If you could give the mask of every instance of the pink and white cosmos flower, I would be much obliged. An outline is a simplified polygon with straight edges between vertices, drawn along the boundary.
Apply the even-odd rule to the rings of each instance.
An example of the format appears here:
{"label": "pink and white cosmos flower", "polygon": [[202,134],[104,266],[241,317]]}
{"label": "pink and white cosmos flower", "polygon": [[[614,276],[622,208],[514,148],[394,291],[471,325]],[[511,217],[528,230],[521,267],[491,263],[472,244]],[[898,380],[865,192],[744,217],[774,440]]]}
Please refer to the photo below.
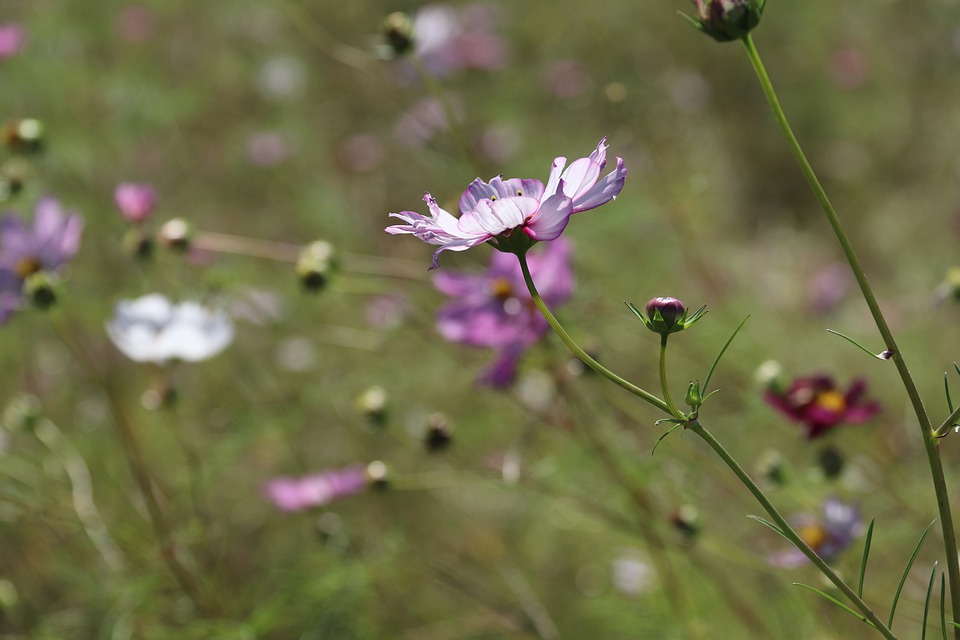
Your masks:
{"label": "pink and white cosmos flower", "polygon": [[588,157],[578,159],[566,166],[566,157],[555,157],[546,186],[537,179],[503,179],[500,175],[487,182],[475,179],[462,194],[459,204],[461,214],[458,218],[441,208],[429,192],[424,197],[430,213],[429,217],[410,211],[389,214],[407,223],[386,227],[389,234],[411,234],[425,242],[439,246],[433,256],[431,269],[439,267],[439,254],[444,250],[462,251],[489,241],[496,247],[498,237],[507,238],[518,228],[534,241],[549,241],[559,237],[568,223],[571,215],[598,207],[615,198],[622,189],[627,172],[622,159],[618,157],[615,169],[600,179],[600,174],[606,164],[606,137]]}

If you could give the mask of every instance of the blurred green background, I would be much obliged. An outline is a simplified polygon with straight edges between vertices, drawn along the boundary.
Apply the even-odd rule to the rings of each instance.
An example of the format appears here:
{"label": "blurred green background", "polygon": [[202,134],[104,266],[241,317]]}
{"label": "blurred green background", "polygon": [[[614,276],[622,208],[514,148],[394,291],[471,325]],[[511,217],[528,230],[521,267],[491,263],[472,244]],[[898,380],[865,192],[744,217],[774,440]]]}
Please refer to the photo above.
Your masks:
{"label": "blurred green background", "polygon": [[[4,0],[0,21],[22,23],[28,36],[22,53],[0,61],[0,119],[38,118],[48,131],[45,153],[24,159],[4,150],[4,167],[28,170],[24,191],[1,207],[27,216],[39,194],[52,193],[87,220],[83,241],[55,316],[25,310],[0,330],[0,401],[33,394],[88,470],[95,507],[124,560],[112,568],[97,551],[75,510],[77,484],[53,449],[28,430],[6,430],[0,440],[0,633],[2,638],[788,638],[852,638],[868,633],[858,621],[791,582],[829,590],[812,568],[779,569],[765,560],[786,543],[745,516],[760,509],[700,441],[675,433],[650,454],[662,430],[653,411],[594,375],[577,375],[562,344],[552,336],[525,358],[517,385],[499,393],[473,384],[492,354],[442,342],[432,325],[441,298],[428,281],[430,246],[383,233],[389,211],[424,210],[420,197],[428,190],[449,208],[474,176],[545,177],[554,156],[586,156],[604,135],[631,172],[617,201],[573,220],[564,235],[576,244],[577,295],[558,313],[570,332],[612,369],[648,389],[657,389],[657,342],[622,305],[668,294],[711,312],[694,330],[670,340],[674,396],[705,371],[740,320],[752,316],[719,367],[705,421],[751,473],[776,451],[787,480],[766,485],[784,513],[817,512],[825,497],[840,496],[877,522],[864,596],[884,617],[909,553],[936,510],[916,427],[892,365],[872,360],[824,329],[841,331],[879,352],[883,347],[822,215],[780,137],[741,46],[713,43],[677,17],[686,2],[491,2],[507,57],[501,69],[457,71],[440,79],[475,157],[465,159],[442,126],[427,140],[412,140],[410,119],[428,94],[403,62],[377,57],[379,23],[391,10],[417,11],[418,2],[143,1]],[[789,117],[851,235],[936,422],[946,414],[942,375],[958,357],[959,314],[951,299],[937,307],[934,290],[957,260],[960,154],[960,2],[944,0],[769,3],[754,37]],[[116,301],[155,291],[172,297],[229,300],[238,317],[236,342],[216,360],[176,369],[176,407],[153,410],[143,400],[159,372],[123,359],[102,331]],[[155,219],[184,217],[199,229],[298,245],[322,238],[336,245],[344,268],[317,294],[302,292],[290,264],[240,256],[190,258],[158,249],[153,261],[135,261],[121,246],[126,227],[111,199],[120,181],[151,182],[160,196]],[[885,409],[879,418],[812,443],[764,403],[753,372],[768,359],[781,363],[785,378],[815,372],[866,380]],[[259,494],[266,479],[375,460],[389,464],[392,485],[306,514],[281,514]],[[108,398],[114,398],[137,432],[175,543],[159,546],[120,444]],[[906,583],[895,630],[917,638],[930,566],[943,552],[935,528]],[[202,611],[184,595],[161,557],[173,547],[213,604]],[[456,430],[449,452],[429,454],[420,443],[430,415],[443,413]],[[373,385],[389,396],[383,421],[370,421],[354,400]],[[490,257],[486,247],[444,256],[442,268],[480,271]],[[63,326],[106,373],[104,382],[90,376],[63,343]],[[816,463],[826,443],[842,453],[847,467],[828,479]],[[849,580],[857,575],[862,539],[834,562]],[[676,513],[699,512],[696,535],[676,527]],[[952,436],[941,446],[948,474],[959,459]],[[399,310],[385,320],[374,316],[386,301]]]}

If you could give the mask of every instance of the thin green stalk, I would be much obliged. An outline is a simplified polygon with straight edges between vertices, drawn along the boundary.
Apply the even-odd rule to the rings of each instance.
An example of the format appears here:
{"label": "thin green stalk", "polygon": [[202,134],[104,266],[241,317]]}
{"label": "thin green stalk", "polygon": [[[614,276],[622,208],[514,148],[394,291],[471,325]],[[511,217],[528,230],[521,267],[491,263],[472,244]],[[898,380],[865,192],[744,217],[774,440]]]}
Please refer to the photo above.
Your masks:
{"label": "thin green stalk", "polygon": [[[815,174],[788,122],[752,39],[749,34],[742,39],[748,56],[781,131],[794,158],[827,217],[829,222],[854,275],[888,351],[893,353],[892,357],[917,418],[933,481],[946,555],[953,616],[955,620],[960,620],[960,560],[957,553],[957,541],[936,435],[915,383],[885,319],[859,260],[826,193]],[[960,628],[956,628],[954,637],[960,640]]]}
{"label": "thin green stalk", "polygon": [[661,387],[664,398],[669,410],[673,416],[679,419],[684,419],[684,415],[676,406],[670,394],[666,376],[666,350],[669,333],[663,333],[661,337],[659,363],[659,374]]}
{"label": "thin green stalk", "polygon": [[856,592],[841,579],[823,559],[819,557],[790,525],[773,505],[758,486],[708,430],[699,421],[695,420],[688,425],[688,429],[703,439],[720,457],[729,468],[735,473],[742,483],[753,495],[779,528],[782,534],[796,546],[847,598],[886,639],[895,640],[896,636],[892,632],[877,616],[867,604],[858,596]]}
{"label": "thin green stalk", "polygon": [[613,382],[622,388],[637,396],[655,407],[669,414],[674,415],[666,402],[622,378],[599,363],[574,342],[550,311],[543,301],[533,281],[524,255],[517,255],[525,282],[535,304],[550,326],[572,352],[581,360],[595,371]]}

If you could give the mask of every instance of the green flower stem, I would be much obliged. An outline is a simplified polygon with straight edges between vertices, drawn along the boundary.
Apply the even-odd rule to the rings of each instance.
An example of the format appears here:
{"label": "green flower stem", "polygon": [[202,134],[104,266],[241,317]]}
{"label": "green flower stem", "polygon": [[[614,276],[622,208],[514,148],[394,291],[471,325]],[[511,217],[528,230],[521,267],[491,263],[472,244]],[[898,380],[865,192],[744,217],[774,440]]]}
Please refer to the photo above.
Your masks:
{"label": "green flower stem", "polygon": [[676,406],[670,394],[666,376],[666,349],[669,334],[664,332],[661,336],[659,363],[659,374],[661,387],[665,402],[671,414],[678,419],[685,419],[684,415]]}
{"label": "green flower stem", "polygon": [[724,462],[737,476],[745,487],[751,492],[787,539],[791,542],[829,579],[884,637],[890,640],[896,640],[896,636],[877,616],[872,610],[832,569],[794,530],[773,505],[758,486],[719,442],[697,419],[688,424],[687,428],[703,439],[720,457]]}
{"label": "green flower stem", "polygon": [[669,414],[673,415],[669,405],[662,400],[622,378],[606,368],[590,356],[578,345],[571,338],[546,306],[537,290],[532,278],[524,255],[517,254],[525,282],[535,304],[548,323],[570,350],[581,360],[595,371],[607,378],[622,388],[637,396],[655,407]]}
{"label": "green flower stem", "polygon": [[936,437],[939,439],[946,435],[960,419],[960,406],[958,406],[944,421],[935,432]]}
{"label": "green flower stem", "polygon": [[[933,481],[939,513],[949,577],[952,611],[954,620],[960,620],[960,563],[957,552],[957,542],[941,460],[939,456],[938,439],[911,374],[889,328],[852,245],[841,225],[840,220],[793,133],[781,106],[752,39],[749,34],[742,39],[746,51],[776,120],[795,160],[822,208],[845,255],[888,351],[894,352],[892,357],[917,418]],[[960,640],[960,628],[955,628],[954,637]]]}

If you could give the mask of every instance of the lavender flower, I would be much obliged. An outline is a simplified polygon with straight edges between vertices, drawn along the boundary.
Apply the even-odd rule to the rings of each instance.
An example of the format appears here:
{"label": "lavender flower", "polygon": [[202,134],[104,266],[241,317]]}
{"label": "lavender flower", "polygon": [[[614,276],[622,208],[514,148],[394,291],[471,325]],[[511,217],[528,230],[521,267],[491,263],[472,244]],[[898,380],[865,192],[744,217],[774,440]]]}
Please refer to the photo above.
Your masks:
{"label": "lavender flower", "polygon": [[79,214],[65,212],[57,200],[49,197],[40,200],[35,207],[33,223],[29,228],[19,216],[9,213],[0,218],[0,324],[23,304],[23,287],[25,280],[42,271],[52,272],[58,270],[74,256],[78,250],[83,228],[83,221]]}
{"label": "lavender flower", "polygon": [[512,250],[520,240],[514,233],[518,228],[531,240],[525,246],[537,241],[554,240],[562,234],[572,214],[596,208],[615,198],[623,186],[627,170],[619,157],[616,168],[601,179],[600,174],[606,164],[606,137],[588,157],[578,159],[566,167],[566,157],[556,157],[546,186],[537,179],[502,179],[501,175],[487,182],[475,179],[461,196],[459,206],[462,215],[459,219],[441,208],[428,192],[424,197],[430,211],[430,218],[411,211],[389,214],[408,224],[389,226],[386,231],[392,234],[411,234],[425,242],[440,246],[434,254],[431,268],[437,268],[440,252],[447,250],[460,251],[490,241],[500,250]]}
{"label": "lavender flower", "polygon": [[185,302],[174,304],[160,294],[150,294],[134,300],[121,301],[117,306],[114,317],[106,326],[107,334],[120,351],[132,360],[140,362],[151,362],[163,365],[175,360],[196,362],[208,359],[222,352],[233,340],[233,325],[228,315],[224,311],[208,309],[194,302]]}
{"label": "lavender flower", "polygon": [[365,491],[371,482],[363,465],[354,465],[343,469],[331,470],[298,478],[288,477],[279,477],[271,480],[264,485],[263,490],[265,497],[281,510],[291,512],[301,511],[313,507],[324,506],[336,500]]}
{"label": "lavender flower", "polygon": [[881,408],[878,402],[865,400],[866,384],[863,380],[855,380],[844,393],[838,390],[836,383],[831,377],[824,375],[796,378],[785,392],[771,387],[764,393],[764,400],[783,414],[802,425],[808,440],[818,438],[843,423],[864,423],[879,413]]}
{"label": "lavender flower", "polygon": [[125,182],[119,184],[114,191],[114,200],[123,217],[128,221],[135,224],[141,223],[152,214],[156,201],[156,194],[152,186],[147,184],[129,183]]}
{"label": "lavender flower", "polygon": [[6,58],[15,55],[21,51],[25,42],[25,31],[21,25],[14,23],[0,24],[0,59]]}
{"label": "lavender flower", "polygon": [[[807,515],[798,518],[797,531],[806,544],[823,559],[828,562],[833,560],[853,542],[863,528],[858,505],[846,503],[836,498],[829,498],[821,505],[822,516],[817,518]],[[768,561],[773,565],[784,568],[791,568],[808,564],[809,560],[797,547],[768,556]]]}
{"label": "lavender flower", "polygon": [[[474,347],[495,349],[498,354],[494,362],[479,381],[495,387],[505,387],[514,380],[518,363],[524,353],[548,331],[548,324],[536,308],[525,285],[518,261],[508,254],[494,253],[487,271],[477,275],[450,271],[438,272],[434,277],[434,284],[438,290],[454,299],[440,308],[437,319],[437,329],[446,340]],[[573,288],[573,275],[570,262],[572,249],[570,243],[562,239],[545,244],[544,251],[528,255],[528,265],[545,302],[552,307],[562,304],[570,298]]]}
{"label": "lavender flower", "polygon": [[429,4],[421,7],[413,18],[412,37],[415,53],[431,73],[442,77],[461,69],[471,69],[490,70],[502,67],[506,59],[506,49],[501,39],[492,32],[497,16],[494,7],[484,4],[467,5],[460,9],[444,4]]}

